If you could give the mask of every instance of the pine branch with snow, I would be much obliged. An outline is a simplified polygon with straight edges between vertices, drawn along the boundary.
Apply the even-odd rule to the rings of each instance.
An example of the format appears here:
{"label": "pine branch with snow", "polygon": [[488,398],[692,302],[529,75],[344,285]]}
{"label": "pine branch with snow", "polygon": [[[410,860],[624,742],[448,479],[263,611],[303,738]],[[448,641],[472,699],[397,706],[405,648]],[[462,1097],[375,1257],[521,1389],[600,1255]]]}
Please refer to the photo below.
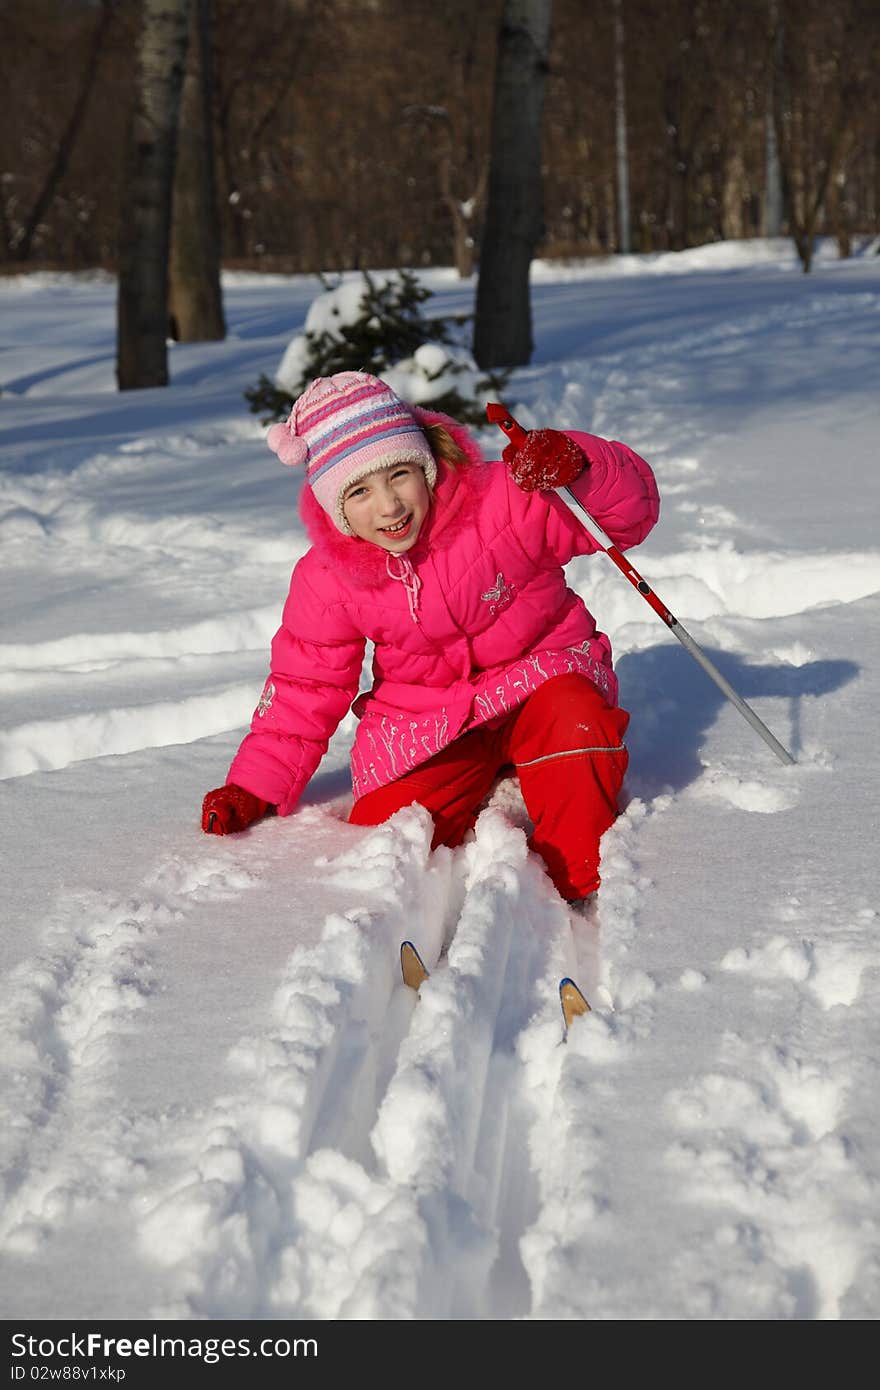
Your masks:
{"label": "pine branch with snow", "polygon": [[427,316],[422,307],[433,293],[408,269],[388,274],[363,273],[359,279],[342,279],[336,286],[324,281],[325,289],[311,304],[303,331],[292,339],[272,380],[263,373],[256,386],[244,392],[252,412],[260,414],[264,425],[286,416],[296,398],[314,378],[352,370],[367,370],[387,381],[404,400],[432,408],[469,423],[484,423],[485,400],[497,398],[506,380],[506,374],[482,374],[465,346],[457,340],[469,316]]}

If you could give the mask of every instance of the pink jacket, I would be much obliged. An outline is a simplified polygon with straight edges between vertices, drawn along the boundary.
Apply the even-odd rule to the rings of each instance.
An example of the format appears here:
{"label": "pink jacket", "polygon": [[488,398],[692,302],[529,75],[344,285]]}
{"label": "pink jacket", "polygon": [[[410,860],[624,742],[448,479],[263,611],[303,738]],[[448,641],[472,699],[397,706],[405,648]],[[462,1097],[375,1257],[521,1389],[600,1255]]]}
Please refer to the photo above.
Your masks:
{"label": "pink jacket", "polygon": [[[248,733],[230,767],[228,779],[277,806],[282,816],[291,813],[353,700],[359,723],[350,760],[355,798],[390,782],[424,762],[466,730],[511,711],[548,678],[571,671],[586,673],[612,705],[618,697],[609,644],[580,598],[567,587],[562,566],[575,555],[595,553],[597,545],[555,494],[521,492],[502,462],[485,463],[466,429],[433,412],[415,411],[422,423],[443,423],[469,458],[454,470],[441,463],[433,503],[416,545],[402,557],[337,531],[305,486],[301,506],[314,546],[295,567],[281,625],[272,645],[271,671]],[[572,488],[621,549],[638,544],[655,524],[660,506],[650,467],[625,445],[570,431],[591,463]],[[367,639],[373,642],[372,689],[356,698]]]}

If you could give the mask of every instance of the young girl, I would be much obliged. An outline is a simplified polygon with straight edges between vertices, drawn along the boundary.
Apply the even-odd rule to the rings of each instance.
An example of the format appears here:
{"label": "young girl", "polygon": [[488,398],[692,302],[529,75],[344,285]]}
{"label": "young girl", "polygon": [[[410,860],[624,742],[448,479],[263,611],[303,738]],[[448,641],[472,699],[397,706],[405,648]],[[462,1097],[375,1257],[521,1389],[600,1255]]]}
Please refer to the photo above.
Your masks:
{"label": "young girl", "polygon": [[[461,843],[500,770],[513,765],[534,830],[531,840],[562,897],[584,899],[599,886],[599,839],[618,814],[617,800],[628,760],[622,739],[630,716],[618,707],[610,645],[579,597],[565,583],[562,566],[575,555],[593,553],[598,547],[551,488],[566,481],[621,549],[640,543],[658,518],[658,495],[649,466],[626,446],[580,432],[535,431],[520,451],[506,447],[503,462],[485,463],[467,431],[448,418],[403,403],[381,380],[356,371],[314,381],[296,402],[288,420],[269,429],[268,442],[283,463],[305,469],[301,508],[313,545],[296,567],[272,653],[271,670],[250,728],[229,770],[227,783],[203,799],[202,829],[217,834],[240,831],[271,811],[290,815],[353,699],[359,723],[351,757],[354,824],[375,825],[417,801],[434,819],[433,847]],[[373,688],[356,699],[367,638],[374,643]]]}

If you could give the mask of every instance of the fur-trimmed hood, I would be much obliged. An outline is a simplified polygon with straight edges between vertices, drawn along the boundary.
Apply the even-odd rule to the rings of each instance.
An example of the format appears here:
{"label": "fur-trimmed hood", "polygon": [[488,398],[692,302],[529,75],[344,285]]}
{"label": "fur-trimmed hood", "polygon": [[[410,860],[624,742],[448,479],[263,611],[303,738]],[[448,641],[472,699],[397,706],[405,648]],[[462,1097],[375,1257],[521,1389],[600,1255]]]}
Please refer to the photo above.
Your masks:
{"label": "fur-trimmed hood", "polygon": [[[438,459],[438,473],[430,509],[416,544],[406,554],[411,561],[416,561],[430,549],[444,549],[452,544],[460,527],[469,521],[477,509],[480,496],[486,484],[486,462],[475,440],[463,425],[440,413],[411,405],[411,411],[421,426],[443,425],[464,454],[464,459],[452,466]],[[300,498],[300,514],[318,559],[367,588],[379,587],[387,582],[386,558],[389,552],[367,541],[341,533],[317,501],[310,486],[304,483]]]}

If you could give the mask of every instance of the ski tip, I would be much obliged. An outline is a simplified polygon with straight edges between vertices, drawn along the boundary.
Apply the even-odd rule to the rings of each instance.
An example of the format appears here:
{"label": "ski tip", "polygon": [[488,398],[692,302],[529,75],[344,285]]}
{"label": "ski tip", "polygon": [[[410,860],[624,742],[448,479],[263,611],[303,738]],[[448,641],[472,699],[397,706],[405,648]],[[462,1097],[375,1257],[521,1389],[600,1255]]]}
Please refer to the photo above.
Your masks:
{"label": "ski tip", "polygon": [[410,988],[417,991],[420,987],[429,977],[429,973],[417,949],[411,941],[406,940],[401,943],[400,950],[401,971],[404,983]]}
{"label": "ski tip", "polygon": [[566,976],[560,981],[559,990],[560,1001],[564,1019],[566,1035],[575,1018],[591,1012],[591,1008],[587,1000],[573,980]]}

